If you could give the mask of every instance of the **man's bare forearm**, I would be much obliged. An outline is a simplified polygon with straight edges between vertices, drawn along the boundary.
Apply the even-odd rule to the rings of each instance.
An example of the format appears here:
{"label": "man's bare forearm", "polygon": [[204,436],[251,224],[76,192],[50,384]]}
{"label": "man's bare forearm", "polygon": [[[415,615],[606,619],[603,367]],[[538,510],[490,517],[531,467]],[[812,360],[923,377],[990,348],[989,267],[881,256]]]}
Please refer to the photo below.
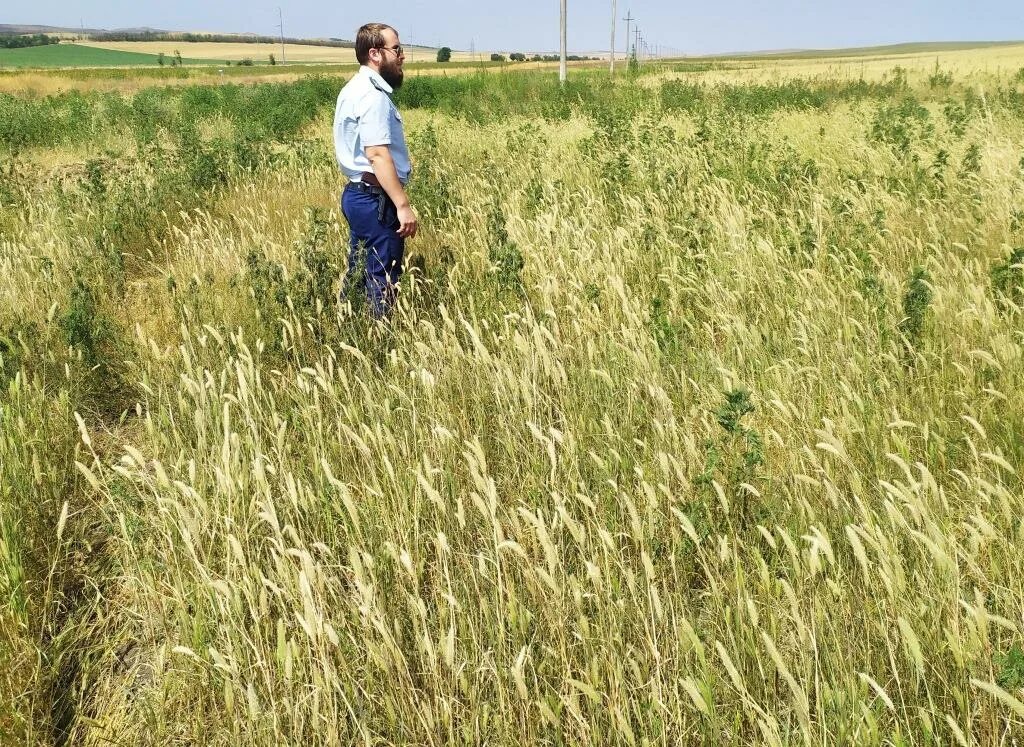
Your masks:
{"label": "man's bare forearm", "polygon": [[366,148],[366,154],[373,168],[376,177],[382,188],[394,204],[399,225],[396,231],[401,238],[412,238],[417,234],[418,223],[408,197],[398,176],[393,159],[387,146],[373,146]]}
{"label": "man's bare forearm", "polygon": [[397,208],[410,207],[410,202],[397,173],[395,165],[387,146],[376,146],[366,148],[367,156],[374,170],[374,174],[382,187]]}

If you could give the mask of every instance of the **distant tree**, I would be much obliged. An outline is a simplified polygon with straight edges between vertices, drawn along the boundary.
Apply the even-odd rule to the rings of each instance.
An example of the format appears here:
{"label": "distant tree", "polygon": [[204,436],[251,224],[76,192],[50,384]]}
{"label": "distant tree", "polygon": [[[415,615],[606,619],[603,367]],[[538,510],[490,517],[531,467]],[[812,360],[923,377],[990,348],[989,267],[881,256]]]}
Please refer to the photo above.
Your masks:
{"label": "distant tree", "polygon": [[450,47],[444,46],[439,49],[437,53],[436,61],[440,63],[446,63],[450,61],[452,56],[452,51]]}
{"label": "distant tree", "polygon": [[237,65],[244,66],[254,66],[254,61],[250,58],[244,58],[238,62]]}
{"label": "distant tree", "polygon": [[526,60],[525,54],[516,52],[509,55],[509,60],[516,62],[522,62]]}
{"label": "distant tree", "polygon": [[174,57],[177,65],[180,66],[183,64],[182,57],[179,50],[175,49],[174,52]]}
{"label": "distant tree", "polygon": [[165,64],[165,56],[163,52],[158,53],[158,57],[157,61],[159,66],[163,67]]}
{"label": "distant tree", "polygon": [[490,54],[490,60],[493,62],[505,62],[506,60],[505,56],[501,54],[495,53]]}
{"label": "distant tree", "polygon": [[543,61],[543,57],[539,54],[534,54],[532,58],[530,59],[534,62],[539,62]]}
{"label": "distant tree", "polygon": [[0,35],[0,48],[22,48],[44,46],[51,44],[59,44],[60,38],[55,36],[51,37],[45,34],[35,34],[33,35]]}
{"label": "distant tree", "polygon": [[275,56],[273,53],[269,54],[269,63],[272,67],[276,65],[276,60]]}

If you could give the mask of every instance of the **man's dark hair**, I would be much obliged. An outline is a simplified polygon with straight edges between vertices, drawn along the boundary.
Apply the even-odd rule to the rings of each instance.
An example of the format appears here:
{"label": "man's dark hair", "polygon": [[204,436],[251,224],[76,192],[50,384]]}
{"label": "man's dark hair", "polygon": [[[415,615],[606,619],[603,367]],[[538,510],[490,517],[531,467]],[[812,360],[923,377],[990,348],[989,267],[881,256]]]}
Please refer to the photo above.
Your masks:
{"label": "man's dark hair", "polygon": [[371,49],[385,47],[385,41],[383,35],[383,31],[387,29],[395,31],[391,26],[381,23],[370,23],[364,25],[358,30],[355,43],[356,57],[358,62],[362,65],[366,65],[369,60],[369,53]]}

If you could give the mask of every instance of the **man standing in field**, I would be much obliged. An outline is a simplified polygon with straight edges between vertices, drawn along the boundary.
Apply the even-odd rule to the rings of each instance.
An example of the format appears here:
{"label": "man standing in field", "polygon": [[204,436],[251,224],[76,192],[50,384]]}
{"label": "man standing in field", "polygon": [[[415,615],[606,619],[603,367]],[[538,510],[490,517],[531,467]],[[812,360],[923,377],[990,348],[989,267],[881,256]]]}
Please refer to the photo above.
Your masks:
{"label": "man standing in field", "polygon": [[404,56],[397,31],[386,24],[370,23],[358,29],[355,45],[357,59],[361,66],[355,77],[344,86],[338,98],[334,122],[334,139],[338,164],[347,180],[341,199],[341,208],[350,227],[350,250],[347,270],[342,287],[343,296],[354,291],[367,294],[374,317],[386,318],[394,302],[397,284],[401,275],[405,239],[414,237],[419,226],[404,187],[412,171],[401,116],[389,96],[402,85]]}

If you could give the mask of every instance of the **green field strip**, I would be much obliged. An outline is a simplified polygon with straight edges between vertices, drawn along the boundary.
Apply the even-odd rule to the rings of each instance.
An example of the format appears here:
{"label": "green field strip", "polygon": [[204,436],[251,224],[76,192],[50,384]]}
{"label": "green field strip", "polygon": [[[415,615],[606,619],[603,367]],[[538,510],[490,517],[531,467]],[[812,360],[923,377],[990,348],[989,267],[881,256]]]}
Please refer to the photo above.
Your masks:
{"label": "green field strip", "polygon": [[[60,44],[16,49],[0,49],[0,68],[57,68],[80,67],[159,66],[158,55],[104,49],[71,44]],[[183,58],[183,64],[218,64],[217,60]],[[169,67],[173,56],[165,55],[165,65]]]}

